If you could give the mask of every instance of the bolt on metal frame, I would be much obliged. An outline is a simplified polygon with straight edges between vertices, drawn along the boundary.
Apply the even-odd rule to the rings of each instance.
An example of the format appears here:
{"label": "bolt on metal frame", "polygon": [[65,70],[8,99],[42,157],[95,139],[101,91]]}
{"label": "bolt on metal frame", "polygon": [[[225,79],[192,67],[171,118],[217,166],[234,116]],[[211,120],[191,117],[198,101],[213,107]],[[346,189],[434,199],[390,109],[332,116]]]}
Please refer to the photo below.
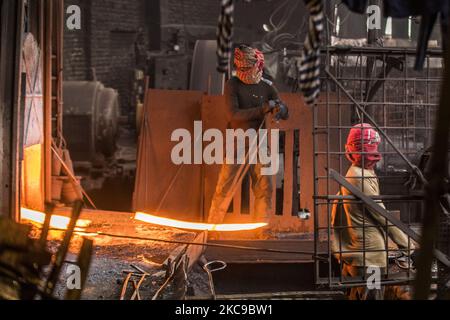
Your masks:
{"label": "bolt on metal frame", "polygon": [[[332,227],[331,222],[333,206],[339,203],[353,203],[361,205],[363,212],[363,239],[368,228],[374,227],[369,217],[368,209],[359,198],[338,195],[341,186],[331,177],[333,171],[345,177],[350,164],[345,155],[346,138],[353,125],[364,123],[370,123],[380,132],[383,142],[380,148],[383,158],[376,170],[380,183],[381,195],[371,199],[383,203],[391,213],[396,212],[403,223],[414,229],[418,229],[421,221],[423,196],[421,192],[410,191],[405,185],[413,175],[422,183],[427,183],[416,166],[421,152],[431,146],[435,115],[438,107],[443,61],[439,51],[430,51],[423,70],[419,72],[414,70],[416,54],[415,49],[366,47],[362,48],[348,48],[328,47],[323,51],[322,98],[314,108],[314,153],[315,257],[315,278],[317,284],[335,288],[366,286],[367,275],[360,278],[344,278],[341,273],[343,266],[341,258],[339,263],[334,257],[341,257],[344,253],[341,248],[336,252],[332,250],[332,234],[340,229]],[[407,283],[414,279],[414,273],[409,264],[403,271],[388,267],[381,281],[383,285]],[[400,254],[402,250],[394,249],[386,235],[385,251],[388,255],[388,266]],[[364,262],[368,252],[375,252],[365,249],[354,253],[362,253]],[[386,218],[386,224],[381,227],[387,235],[388,223]],[[327,251],[319,251],[324,241],[326,245]],[[409,246],[414,241],[409,237]]]}

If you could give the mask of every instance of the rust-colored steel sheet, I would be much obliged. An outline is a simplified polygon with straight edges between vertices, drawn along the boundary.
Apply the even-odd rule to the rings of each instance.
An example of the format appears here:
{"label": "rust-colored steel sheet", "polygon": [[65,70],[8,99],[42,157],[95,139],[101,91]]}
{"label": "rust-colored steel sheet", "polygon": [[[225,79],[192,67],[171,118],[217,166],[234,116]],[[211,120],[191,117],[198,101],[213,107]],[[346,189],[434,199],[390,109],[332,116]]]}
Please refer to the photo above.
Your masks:
{"label": "rust-colored steel sheet", "polygon": [[[208,96],[199,92],[185,91],[148,90],[139,148],[134,205],[135,209],[171,218],[198,222],[203,221],[209,210],[221,165],[184,165],[181,169],[172,163],[171,156],[172,149],[178,143],[170,141],[173,130],[183,128],[189,130],[194,141],[194,121],[201,120],[203,131],[213,128],[224,132],[227,128],[227,120],[224,111],[225,100],[223,96]],[[290,108],[290,120],[279,123],[269,120],[268,127],[272,129],[279,129],[284,135],[284,152],[279,174],[273,177],[273,183],[278,192],[274,191],[273,200],[274,204],[270,221],[271,231],[278,232],[312,233],[314,229],[313,223],[314,207],[313,196],[314,192],[313,109],[307,106],[299,94],[281,94],[281,97]],[[224,223],[246,223],[255,222],[253,218],[253,196],[250,190],[248,198],[249,212],[243,212],[243,191],[241,186],[235,195],[231,212],[226,217]],[[338,132],[330,142],[318,137],[318,144],[329,143],[337,147],[347,132]],[[311,213],[310,220],[301,220],[296,213],[302,209],[308,209]],[[317,112],[320,122],[337,120],[324,118],[325,113],[319,108]],[[252,237],[250,233],[231,233],[231,237]],[[167,196],[159,213],[155,212],[165,194]],[[318,188],[326,188],[326,182],[320,182]],[[325,170],[326,163],[321,163],[320,172]],[[298,191],[300,195],[297,201],[294,196]],[[179,170],[179,176],[174,180],[173,178]],[[172,181],[172,188],[167,192]],[[320,212],[322,216],[327,212]]]}
{"label": "rust-colored steel sheet", "polygon": [[[312,109],[306,106],[301,96],[296,94],[282,94],[281,98],[290,108],[290,120],[279,123],[269,120],[267,126],[273,129],[279,129],[286,134],[286,151],[284,155],[284,166],[280,166],[280,179],[284,179],[283,191],[283,211],[277,212],[276,208],[276,191],[273,195],[273,208],[270,222],[271,230],[275,232],[313,232],[313,220],[304,221],[293,215],[294,166],[300,166],[299,175],[301,182],[301,190],[300,203],[305,208],[313,211],[313,164]],[[225,101],[223,96],[204,96],[202,104],[202,113],[204,130],[215,128],[222,130],[227,129],[227,121],[223,113]],[[228,213],[225,223],[246,223],[253,222],[252,213],[253,196],[250,191],[250,214],[241,213],[242,197],[242,187],[236,194],[233,201],[233,212]],[[208,212],[216,186],[220,168],[219,164],[212,166],[205,166],[205,212]],[[294,130],[299,130],[300,152],[299,163],[294,163]],[[273,184],[276,185],[276,177],[273,177]]]}
{"label": "rust-colored steel sheet", "polygon": [[184,165],[180,170],[179,174],[166,198],[161,208],[160,212],[156,212],[174,177],[180,168],[172,162],[171,156],[172,150],[179,142],[171,142],[172,133],[178,129],[186,129],[190,131],[193,139],[194,122],[201,120],[201,102],[203,93],[194,91],[183,91],[149,90],[147,94],[146,104],[139,142],[138,160],[135,189],[133,203],[136,211],[158,214],[165,217],[194,221],[202,220],[201,211],[201,165]]}

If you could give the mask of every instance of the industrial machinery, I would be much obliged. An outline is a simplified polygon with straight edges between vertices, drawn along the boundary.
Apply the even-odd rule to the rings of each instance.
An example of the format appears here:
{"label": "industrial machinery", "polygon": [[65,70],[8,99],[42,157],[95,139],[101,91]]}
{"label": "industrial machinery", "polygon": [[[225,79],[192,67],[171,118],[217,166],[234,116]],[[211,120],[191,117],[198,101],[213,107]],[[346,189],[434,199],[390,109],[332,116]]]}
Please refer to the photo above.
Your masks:
{"label": "industrial machinery", "polygon": [[[96,155],[100,154],[108,158],[113,156],[117,148],[116,144],[118,135],[119,115],[120,115],[118,93],[113,89],[105,87],[102,83],[95,81],[91,82],[83,81],[69,81],[64,83],[64,116],[65,138],[74,161],[83,161],[88,162],[94,159]],[[84,131],[79,129],[84,127]]]}
{"label": "industrial machinery", "polygon": [[192,60],[190,83],[190,90],[202,91],[214,95],[221,95],[223,92],[225,84],[225,75],[218,72],[217,69],[217,61],[216,57],[217,47],[217,41],[213,40],[198,40],[196,43]]}

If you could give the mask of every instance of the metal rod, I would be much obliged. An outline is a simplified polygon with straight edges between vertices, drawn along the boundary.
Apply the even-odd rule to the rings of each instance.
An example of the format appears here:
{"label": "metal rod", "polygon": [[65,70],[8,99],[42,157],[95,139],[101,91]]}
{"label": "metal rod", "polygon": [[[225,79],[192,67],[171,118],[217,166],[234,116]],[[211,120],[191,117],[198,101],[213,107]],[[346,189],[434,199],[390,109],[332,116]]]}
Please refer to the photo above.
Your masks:
{"label": "metal rod", "polygon": [[92,200],[83,188],[78,180],[71,171],[65,162],[59,155],[54,147],[52,145],[51,149],[58,160],[62,165],[68,176],[76,186],[80,187],[80,189],[82,193],[86,198],[94,209],[98,209],[97,208]]}
{"label": "metal rod", "polygon": [[424,215],[423,222],[423,233],[421,244],[422,250],[419,256],[418,271],[415,294],[415,298],[420,299],[427,299],[430,293],[432,260],[431,250],[435,245],[439,223],[449,223],[446,221],[439,221],[443,210],[441,201],[444,194],[446,194],[446,184],[448,184],[448,155],[450,123],[450,111],[449,107],[450,99],[450,52],[448,49],[445,55],[445,65],[440,103],[436,121],[436,129],[434,135],[433,151],[427,176],[430,182],[425,188],[426,192],[425,207],[426,205],[428,213]]}
{"label": "metal rod", "polygon": [[59,275],[69,249],[70,242],[74,233],[75,227],[81,213],[83,204],[82,201],[76,201],[73,207],[72,213],[69,224],[65,233],[63,241],[56,255],[54,264],[47,281],[45,285],[45,290],[48,295],[52,295],[55,289],[56,284],[58,280]]}
{"label": "metal rod", "polygon": [[308,255],[313,256],[314,254],[313,252],[303,251],[294,251],[273,249],[252,247],[240,246],[226,245],[222,244],[202,243],[198,243],[183,241],[167,240],[142,237],[121,235],[99,232],[90,233],[90,234],[115,238],[124,239],[145,241],[158,242],[178,244],[187,245],[191,245],[207,247],[214,247],[228,249],[235,249],[239,250],[250,251],[269,252],[274,253],[289,254]]}

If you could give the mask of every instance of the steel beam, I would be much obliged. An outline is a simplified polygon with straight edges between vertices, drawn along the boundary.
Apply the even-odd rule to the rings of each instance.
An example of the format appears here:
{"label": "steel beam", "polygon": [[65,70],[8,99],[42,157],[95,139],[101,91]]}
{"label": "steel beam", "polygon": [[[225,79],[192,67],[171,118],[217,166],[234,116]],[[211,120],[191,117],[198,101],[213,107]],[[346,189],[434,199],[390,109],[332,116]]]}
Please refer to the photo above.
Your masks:
{"label": "steel beam", "polygon": [[21,83],[20,68],[20,64],[22,45],[22,37],[24,25],[24,0],[5,0],[0,3],[1,16],[0,35],[0,139],[0,184],[0,216],[7,216],[13,219],[18,219],[20,172],[20,140],[21,134],[20,130],[21,114],[21,99],[23,87]]}

